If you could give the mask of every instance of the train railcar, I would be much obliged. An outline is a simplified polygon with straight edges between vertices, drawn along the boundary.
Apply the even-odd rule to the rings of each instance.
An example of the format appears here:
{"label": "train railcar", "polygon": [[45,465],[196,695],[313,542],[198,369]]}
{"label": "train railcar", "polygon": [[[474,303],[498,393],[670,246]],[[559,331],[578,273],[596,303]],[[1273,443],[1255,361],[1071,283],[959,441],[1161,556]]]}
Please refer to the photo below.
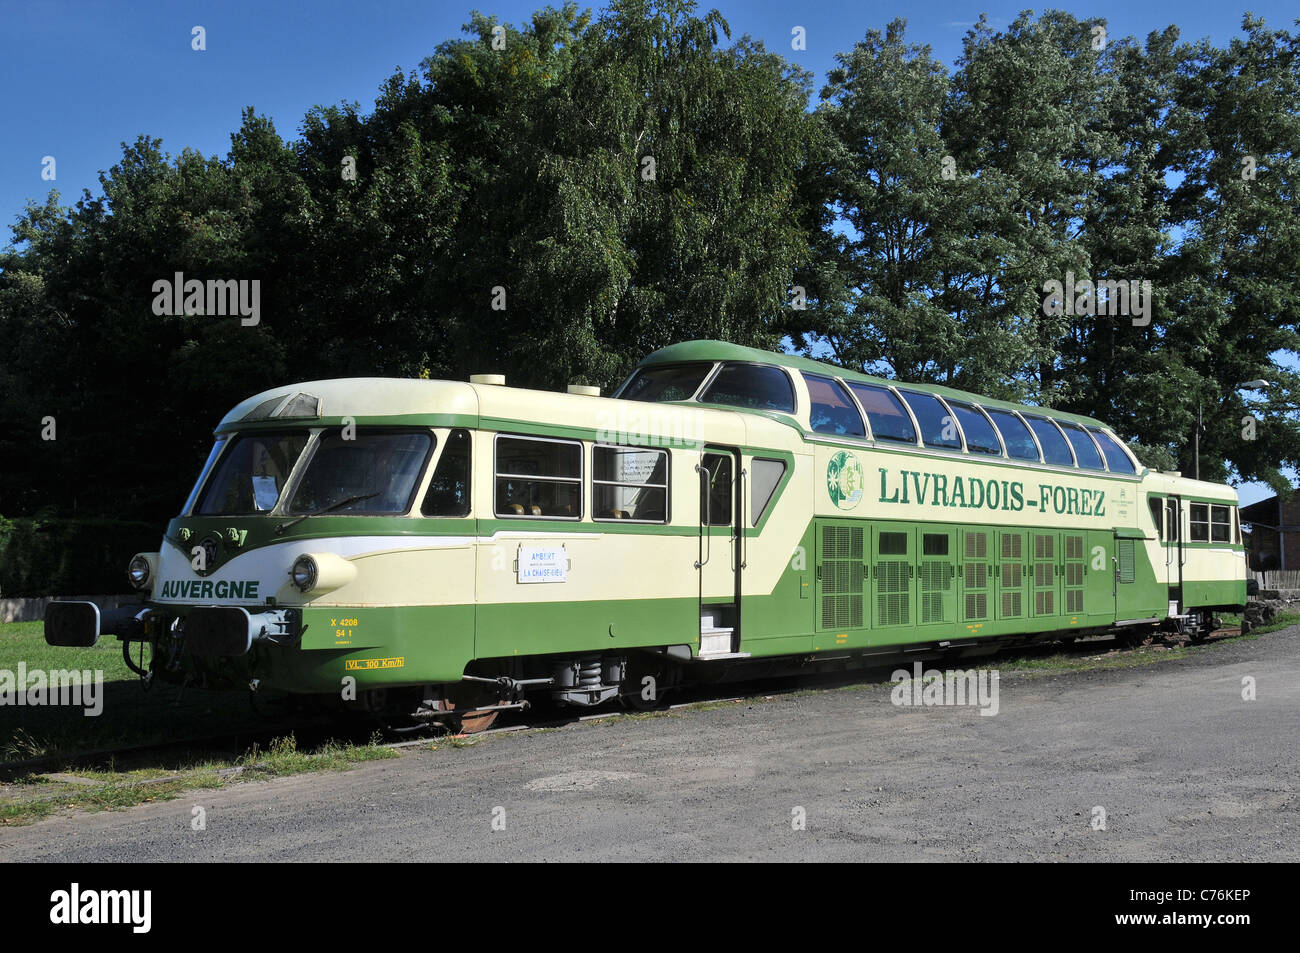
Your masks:
{"label": "train railcar", "polygon": [[539,691],[566,705],[654,702],[675,684],[751,672],[882,665],[895,658],[967,657],[1019,642],[1115,631],[1129,642],[1163,628],[1203,636],[1216,613],[1245,603],[1245,561],[1234,489],[1146,469],[1103,422],[944,388],[887,381],[814,361],[710,340],[670,346],[647,357],[610,399],[585,386],[558,393],[509,387],[492,375],[461,382],[394,379],[318,380],[269,390],[235,407],[216,427],[215,446],[157,552],[135,555],[127,572],[142,604],[103,612],[91,603],[55,602],[46,611],[46,639],[53,645],[93,645],[103,634],[116,636],[141,677],[211,687],[282,691],[479,728]]}

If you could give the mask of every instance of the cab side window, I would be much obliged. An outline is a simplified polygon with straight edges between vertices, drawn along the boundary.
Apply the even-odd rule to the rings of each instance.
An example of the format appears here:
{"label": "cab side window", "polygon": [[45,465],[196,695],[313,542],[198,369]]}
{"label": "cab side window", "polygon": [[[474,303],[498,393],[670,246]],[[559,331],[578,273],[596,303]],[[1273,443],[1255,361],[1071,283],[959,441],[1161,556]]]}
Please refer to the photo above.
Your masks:
{"label": "cab side window", "polygon": [[426,493],[421,509],[423,516],[440,517],[464,517],[470,513],[471,438],[468,430],[458,429],[450,432]]}
{"label": "cab side window", "polygon": [[1153,496],[1149,496],[1148,501],[1149,508],[1155,526],[1156,534],[1156,539],[1165,540],[1164,521],[1165,506],[1164,501],[1161,497]]}

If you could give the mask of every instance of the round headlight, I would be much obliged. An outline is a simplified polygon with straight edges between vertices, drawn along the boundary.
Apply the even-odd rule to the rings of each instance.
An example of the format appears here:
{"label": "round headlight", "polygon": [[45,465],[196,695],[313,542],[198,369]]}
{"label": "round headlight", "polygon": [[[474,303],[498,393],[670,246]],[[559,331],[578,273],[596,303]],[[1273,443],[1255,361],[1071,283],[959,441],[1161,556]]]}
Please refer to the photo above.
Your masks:
{"label": "round headlight", "polygon": [[310,556],[305,555],[299,557],[294,563],[289,573],[294,585],[304,592],[308,591],[314,587],[317,579],[318,571],[316,563]]}
{"label": "round headlight", "polygon": [[128,569],[128,578],[132,586],[137,589],[144,589],[150,583],[151,570],[149,562],[143,555],[136,554],[130,562]]}

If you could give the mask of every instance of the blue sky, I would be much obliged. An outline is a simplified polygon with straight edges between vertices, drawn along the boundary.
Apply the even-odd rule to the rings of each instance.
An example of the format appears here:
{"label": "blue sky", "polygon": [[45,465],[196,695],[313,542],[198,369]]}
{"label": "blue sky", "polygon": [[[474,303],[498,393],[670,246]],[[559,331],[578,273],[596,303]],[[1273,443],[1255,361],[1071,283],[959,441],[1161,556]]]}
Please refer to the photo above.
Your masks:
{"label": "blue sky", "polygon": [[[310,4],[253,2],[0,0],[0,81],[7,92],[0,147],[0,245],[10,241],[9,227],[29,200],[43,200],[50,186],[58,188],[68,204],[86,188],[98,192],[97,174],[118,161],[122,143],[143,134],[161,138],[168,152],[188,147],[224,156],[245,105],[271,117],[282,137],[296,137],[303,114],[313,105],[357,101],[368,112],[381,82],[397,68],[412,69],[443,40],[458,36],[474,8],[517,24],[546,3],[517,0],[423,0],[327,0]],[[815,73],[818,90],[837,52],[899,15],[907,19],[910,40],[931,45],[937,57],[951,67],[960,52],[962,36],[983,11],[995,27],[1007,24],[1023,9],[1064,8],[1079,17],[1104,16],[1111,37],[1140,37],[1174,23],[1188,40],[1207,36],[1221,45],[1237,34],[1246,8],[1278,27],[1289,27],[1300,14],[1294,0],[1241,0],[1243,5],[1203,0],[1030,4],[924,0],[875,4],[854,0],[796,3],[789,0],[723,1],[699,6],[720,10],[736,37],[747,32]],[[806,29],[807,50],[791,50],[791,30],[797,25]],[[205,28],[207,50],[191,50],[191,29]],[[41,179],[45,156],[55,157],[55,181]]]}

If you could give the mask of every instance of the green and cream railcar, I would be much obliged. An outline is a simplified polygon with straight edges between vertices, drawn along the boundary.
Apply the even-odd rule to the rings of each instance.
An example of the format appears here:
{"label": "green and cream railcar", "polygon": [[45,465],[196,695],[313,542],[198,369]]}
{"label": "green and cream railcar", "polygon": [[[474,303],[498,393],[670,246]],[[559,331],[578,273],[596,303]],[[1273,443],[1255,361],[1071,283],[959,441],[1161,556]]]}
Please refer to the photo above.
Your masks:
{"label": "green and cream railcar", "polygon": [[574,705],[646,697],[648,687],[716,677],[752,666],[868,665],[906,651],[910,657],[979,654],[1011,641],[1170,627],[1203,633],[1214,613],[1245,602],[1245,562],[1233,489],[1146,470],[1098,420],[991,400],[945,388],[897,384],[798,358],[701,340],[665,348],[646,359],[611,400],[578,386],[563,394],[513,388],[490,376],[459,382],[377,379],[318,381],[267,391],[234,408],[217,427],[215,447],[181,512],[168,526],[160,551],[134,557],[129,576],[145,596],[141,606],[102,613],[90,603],[57,602],[47,611],[46,634],[51,644],[88,645],[105,633],[152,647],[143,677],[351,698],[374,707],[403,706],[436,717],[522,705],[531,691]]}

